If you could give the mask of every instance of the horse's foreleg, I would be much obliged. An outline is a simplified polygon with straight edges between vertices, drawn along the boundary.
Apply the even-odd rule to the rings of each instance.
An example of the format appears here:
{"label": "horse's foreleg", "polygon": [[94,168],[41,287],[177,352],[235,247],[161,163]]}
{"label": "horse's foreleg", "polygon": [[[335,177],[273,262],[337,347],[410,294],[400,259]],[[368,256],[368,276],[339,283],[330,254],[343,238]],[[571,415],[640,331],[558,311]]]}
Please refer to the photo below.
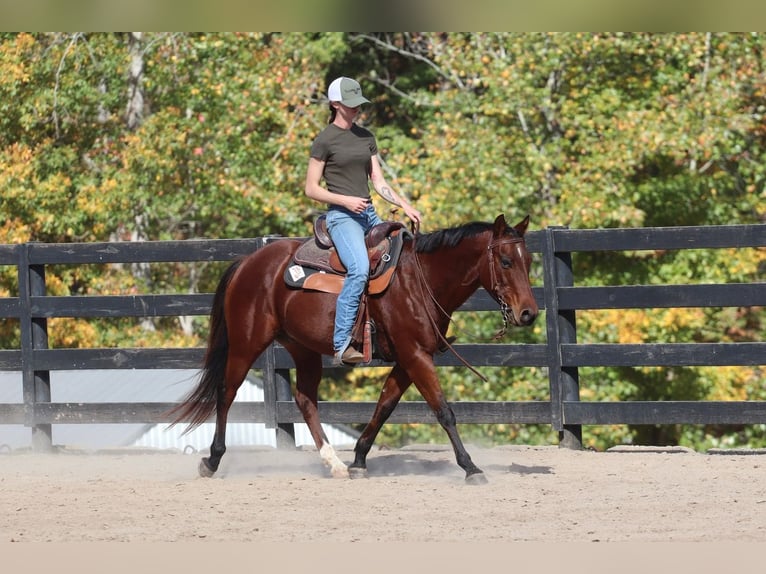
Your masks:
{"label": "horse's foreleg", "polygon": [[457,463],[466,473],[466,482],[473,484],[482,484],[487,482],[482,470],[475,465],[464,446],[457,429],[456,418],[452,409],[446,400],[437,376],[435,368],[431,357],[416,357],[412,363],[408,364],[408,370],[418,390],[435,414],[438,421],[446,432],[453,447]]}
{"label": "horse's foreleg", "polygon": [[367,476],[366,458],[380,430],[395,408],[404,393],[412,382],[406,372],[397,364],[393,368],[385,382],[373,414],[358,440],[355,446],[355,461],[348,467],[351,478],[362,478]]}
{"label": "horse's foreleg", "polygon": [[296,377],[295,402],[302,414],[322,460],[329,468],[333,477],[338,478],[349,478],[347,465],[340,460],[322,428],[318,411],[318,386],[321,379],[322,367],[321,355],[315,353],[288,347],[296,365]]}

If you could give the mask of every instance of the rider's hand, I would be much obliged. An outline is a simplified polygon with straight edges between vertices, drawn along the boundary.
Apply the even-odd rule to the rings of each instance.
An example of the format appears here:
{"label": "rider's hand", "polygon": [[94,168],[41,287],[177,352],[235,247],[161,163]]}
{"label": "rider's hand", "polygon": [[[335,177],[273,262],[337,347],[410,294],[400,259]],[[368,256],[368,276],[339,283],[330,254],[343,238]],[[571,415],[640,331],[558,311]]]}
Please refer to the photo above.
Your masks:
{"label": "rider's hand", "polygon": [[344,204],[344,207],[350,211],[359,214],[363,212],[370,204],[370,198],[362,198],[356,197],[346,196]]}
{"label": "rider's hand", "polygon": [[419,224],[422,219],[421,213],[416,209],[411,206],[407,205],[408,206],[403,207],[405,214],[410,219],[414,222]]}

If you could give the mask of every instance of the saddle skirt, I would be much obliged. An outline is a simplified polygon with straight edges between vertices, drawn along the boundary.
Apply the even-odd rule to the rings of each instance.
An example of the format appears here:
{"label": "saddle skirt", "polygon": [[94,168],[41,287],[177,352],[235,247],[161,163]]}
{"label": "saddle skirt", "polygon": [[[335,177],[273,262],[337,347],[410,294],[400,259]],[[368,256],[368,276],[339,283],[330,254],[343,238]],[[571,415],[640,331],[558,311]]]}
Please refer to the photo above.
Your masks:
{"label": "saddle skirt", "polygon": [[[291,263],[284,273],[284,280],[290,287],[338,294],[342,288],[346,270],[340,260],[334,247],[324,247],[331,243],[322,222],[315,224],[315,236],[306,240],[297,250]],[[370,265],[370,275],[367,292],[374,295],[382,292],[387,288],[393,275],[400,256],[406,231],[402,222],[387,221],[373,227],[365,237]]]}

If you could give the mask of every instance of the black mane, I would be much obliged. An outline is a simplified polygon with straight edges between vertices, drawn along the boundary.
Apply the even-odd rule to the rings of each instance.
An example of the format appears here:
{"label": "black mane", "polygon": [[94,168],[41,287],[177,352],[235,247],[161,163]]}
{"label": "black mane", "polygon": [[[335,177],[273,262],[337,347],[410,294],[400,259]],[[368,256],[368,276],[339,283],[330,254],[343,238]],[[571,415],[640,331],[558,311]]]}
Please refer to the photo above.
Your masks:
{"label": "black mane", "polygon": [[460,243],[464,238],[478,235],[492,229],[494,224],[483,222],[472,222],[461,226],[437,231],[417,236],[416,241],[416,252],[427,253],[433,252],[443,247],[454,247]]}

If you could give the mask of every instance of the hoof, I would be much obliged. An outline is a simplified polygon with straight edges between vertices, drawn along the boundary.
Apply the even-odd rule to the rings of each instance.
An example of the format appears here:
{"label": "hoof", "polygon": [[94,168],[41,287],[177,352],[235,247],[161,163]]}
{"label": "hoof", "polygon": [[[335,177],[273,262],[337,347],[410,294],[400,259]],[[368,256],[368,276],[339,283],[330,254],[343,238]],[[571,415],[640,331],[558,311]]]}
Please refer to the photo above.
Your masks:
{"label": "hoof", "polygon": [[488,483],[488,480],[482,471],[479,471],[474,473],[466,475],[466,484],[473,485],[483,485]]}
{"label": "hoof", "polygon": [[211,468],[209,465],[208,458],[202,458],[199,464],[198,470],[200,477],[205,478],[211,478],[215,474],[216,470]]}
{"label": "hoof", "polygon": [[349,467],[348,472],[349,470],[349,478],[354,479],[363,479],[368,478],[367,468],[355,467]]}
{"label": "hoof", "polygon": [[348,468],[344,465],[340,466],[332,467],[331,471],[332,477],[338,479],[345,479],[349,478],[349,472]]}

